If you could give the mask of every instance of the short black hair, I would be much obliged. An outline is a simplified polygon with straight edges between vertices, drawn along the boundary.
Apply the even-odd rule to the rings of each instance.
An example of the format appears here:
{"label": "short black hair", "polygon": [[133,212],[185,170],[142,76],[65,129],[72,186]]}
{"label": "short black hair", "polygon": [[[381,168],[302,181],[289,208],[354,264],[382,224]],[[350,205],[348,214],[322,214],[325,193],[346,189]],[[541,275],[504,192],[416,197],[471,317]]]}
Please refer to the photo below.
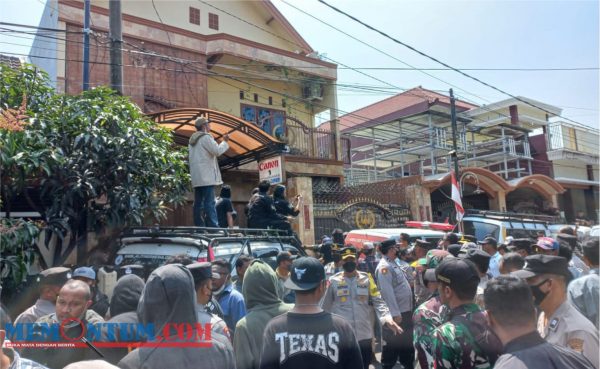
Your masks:
{"label": "short black hair", "polygon": [[449,241],[451,245],[452,244],[458,244],[459,240],[459,238],[457,234],[453,233],[448,233],[445,238],[445,240]]}
{"label": "short black hair", "polygon": [[600,243],[600,237],[593,237],[586,242],[583,247],[583,254],[594,266],[599,265],[600,261],[599,253]]}
{"label": "short black hair", "polygon": [[573,228],[569,226],[565,226],[561,228],[560,229],[558,233],[568,234],[574,236],[576,236],[575,232]]}
{"label": "short black hair", "polygon": [[286,261],[292,261],[292,256],[290,252],[288,251],[280,251],[276,257],[276,264],[279,266],[281,262]]}
{"label": "short black hair", "polygon": [[344,245],[344,233],[342,229],[338,228],[337,228],[332,231],[332,237],[331,237],[334,244],[340,245]]}
{"label": "short black hair", "polygon": [[509,252],[511,253],[506,253],[502,258],[502,264],[504,268],[512,270],[518,270],[522,269],[525,263],[525,259],[519,254],[515,252]]}
{"label": "short black hair", "polygon": [[259,192],[266,192],[270,189],[271,185],[271,183],[267,180],[263,180],[259,182],[258,186]]}
{"label": "short black hair", "polygon": [[227,273],[231,273],[232,268],[230,263],[227,261],[223,259],[217,259],[213,261],[212,260],[212,265],[216,265],[220,267],[224,268],[229,272]]}
{"label": "short black hair", "polygon": [[220,192],[220,197],[223,198],[231,198],[231,188],[229,185],[225,184],[223,185],[222,186]]}
{"label": "short black hair", "polygon": [[245,263],[250,262],[254,259],[253,258],[247,255],[240,255],[237,259],[235,263],[235,267],[238,268],[242,268]]}
{"label": "short black hair", "polygon": [[180,254],[172,256],[165,261],[165,265],[173,264],[177,264],[188,265],[194,263],[194,262],[188,255],[184,254]]}
{"label": "short black hair", "polygon": [[410,242],[410,235],[406,233],[400,233],[400,235],[399,239],[403,241]]}
{"label": "short black hair", "polygon": [[502,244],[498,245],[498,251],[502,251],[507,252],[509,251],[508,246],[505,244]]}
{"label": "short black hair", "polygon": [[573,256],[573,251],[569,243],[560,240],[559,245],[558,256],[564,257],[568,261],[570,262]]}
{"label": "short black hair", "polygon": [[499,325],[509,327],[521,327],[524,325],[531,325],[535,324],[535,308],[533,302],[533,297],[529,286],[526,281],[518,277],[506,275],[497,277],[489,281],[484,292],[484,303],[486,308],[498,323]]}

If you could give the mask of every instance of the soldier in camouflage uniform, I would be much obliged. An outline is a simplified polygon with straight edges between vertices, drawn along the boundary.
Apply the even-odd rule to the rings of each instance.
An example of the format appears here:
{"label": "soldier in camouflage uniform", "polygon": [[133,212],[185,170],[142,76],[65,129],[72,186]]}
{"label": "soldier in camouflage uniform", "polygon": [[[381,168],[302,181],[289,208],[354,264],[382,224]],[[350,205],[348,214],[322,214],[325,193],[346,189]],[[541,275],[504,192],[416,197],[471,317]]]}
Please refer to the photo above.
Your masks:
{"label": "soldier in camouflage uniform", "polygon": [[468,260],[453,258],[447,258],[436,269],[436,276],[441,301],[451,309],[446,323],[434,330],[432,342],[433,367],[437,369],[491,369],[494,365],[490,362],[496,359],[489,357],[489,353],[485,350],[477,339],[482,331],[487,331],[487,321],[484,313],[474,301],[479,281],[479,274],[474,264]]}
{"label": "soldier in camouflage uniform", "polygon": [[426,261],[426,268],[423,278],[424,283],[432,295],[429,299],[420,305],[413,314],[413,322],[414,326],[413,335],[413,343],[416,351],[417,359],[422,369],[433,367],[432,350],[432,335],[435,329],[444,323],[449,311],[446,305],[442,304],[437,289],[437,281],[435,275],[435,268],[445,257],[449,255],[447,251],[441,250],[433,250],[428,253]]}

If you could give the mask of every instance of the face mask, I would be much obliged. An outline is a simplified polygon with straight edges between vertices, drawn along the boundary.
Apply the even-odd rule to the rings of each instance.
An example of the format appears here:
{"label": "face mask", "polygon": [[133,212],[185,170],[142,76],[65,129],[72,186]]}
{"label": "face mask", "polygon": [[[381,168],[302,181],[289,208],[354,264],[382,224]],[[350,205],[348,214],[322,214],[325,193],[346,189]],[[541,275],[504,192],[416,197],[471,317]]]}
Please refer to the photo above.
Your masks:
{"label": "face mask", "polygon": [[343,263],[342,268],[343,266],[344,271],[348,273],[351,273],[355,271],[357,266],[356,262],[352,261],[348,261],[348,262]]}
{"label": "face mask", "polygon": [[549,292],[543,292],[540,288],[540,286],[544,284],[549,280],[545,280],[540,283],[539,284],[530,286],[531,291],[534,298],[534,305],[539,306],[543,301],[545,299]]}

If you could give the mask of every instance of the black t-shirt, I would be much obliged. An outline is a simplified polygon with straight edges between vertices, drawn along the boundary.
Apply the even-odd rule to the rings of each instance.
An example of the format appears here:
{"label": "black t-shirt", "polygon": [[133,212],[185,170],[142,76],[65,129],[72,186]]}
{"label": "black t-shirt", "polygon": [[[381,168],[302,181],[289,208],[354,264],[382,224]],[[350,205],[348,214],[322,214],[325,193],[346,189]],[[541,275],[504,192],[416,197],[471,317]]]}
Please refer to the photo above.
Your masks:
{"label": "black t-shirt", "polygon": [[228,212],[234,212],[231,200],[228,198],[219,198],[216,203],[216,209],[219,227],[224,228],[228,228],[227,215]]}
{"label": "black t-shirt", "polygon": [[296,369],[348,368],[355,369],[362,369],[362,361],[359,347],[351,326],[342,318],[334,314],[323,312],[315,314],[301,314],[289,312],[271,320],[265,328],[260,368],[265,369],[277,368]]}

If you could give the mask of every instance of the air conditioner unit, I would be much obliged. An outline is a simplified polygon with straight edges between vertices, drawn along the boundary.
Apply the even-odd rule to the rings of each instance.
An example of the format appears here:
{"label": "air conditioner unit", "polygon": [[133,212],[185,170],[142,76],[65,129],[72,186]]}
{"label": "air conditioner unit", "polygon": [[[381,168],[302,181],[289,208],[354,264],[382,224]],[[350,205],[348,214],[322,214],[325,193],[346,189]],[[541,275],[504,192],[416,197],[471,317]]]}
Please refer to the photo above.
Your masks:
{"label": "air conditioner unit", "polygon": [[323,90],[324,90],[323,86],[320,82],[314,81],[313,81],[306,83],[303,87],[303,98],[308,99],[312,101],[316,100],[321,101],[323,100]]}

